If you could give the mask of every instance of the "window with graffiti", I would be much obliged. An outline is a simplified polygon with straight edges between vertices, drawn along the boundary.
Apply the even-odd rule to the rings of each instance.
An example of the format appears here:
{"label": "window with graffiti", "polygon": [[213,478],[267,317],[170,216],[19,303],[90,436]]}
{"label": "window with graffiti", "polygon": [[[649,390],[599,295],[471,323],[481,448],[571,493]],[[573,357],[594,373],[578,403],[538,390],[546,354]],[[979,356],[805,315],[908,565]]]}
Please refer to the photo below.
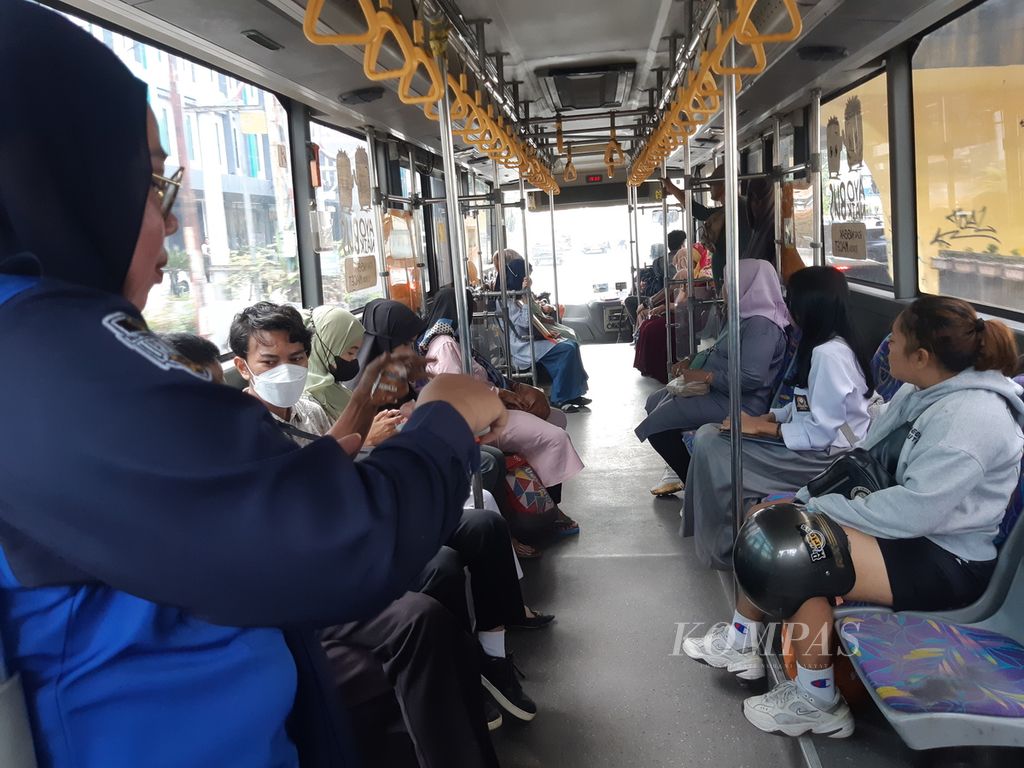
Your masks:
{"label": "window with graffiti", "polygon": [[1024,69],[1024,8],[1018,0],[990,0],[926,36],[915,53],[913,65],[920,286],[923,291],[953,295],[983,304],[1024,311]]}
{"label": "window with graffiti", "polygon": [[[825,150],[822,172],[823,243],[826,262],[845,272],[850,278],[886,286],[892,286],[891,209],[890,205],[888,120],[886,78],[884,74],[869,80],[822,105],[822,145]],[[796,244],[806,262],[810,264],[810,242]]]}

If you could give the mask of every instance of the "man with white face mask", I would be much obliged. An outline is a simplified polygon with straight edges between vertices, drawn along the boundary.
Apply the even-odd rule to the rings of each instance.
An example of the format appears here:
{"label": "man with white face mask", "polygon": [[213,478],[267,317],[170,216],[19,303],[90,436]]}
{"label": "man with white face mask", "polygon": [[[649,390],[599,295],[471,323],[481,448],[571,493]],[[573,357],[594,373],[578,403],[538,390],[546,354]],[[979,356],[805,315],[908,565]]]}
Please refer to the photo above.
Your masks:
{"label": "man with white face mask", "polygon": [[308,372],[311,337],[299,312],[290,306],[260,302],[235,315],[229,335],[229,344],[235,355],[234,363],[240,374],[250,384],[244,391],[262,401],[274,417],[295,429],[310,434],[309,439],[297,434],[290,435],[302,446],[331,429],[331,422],[319,404],[302,396]]}

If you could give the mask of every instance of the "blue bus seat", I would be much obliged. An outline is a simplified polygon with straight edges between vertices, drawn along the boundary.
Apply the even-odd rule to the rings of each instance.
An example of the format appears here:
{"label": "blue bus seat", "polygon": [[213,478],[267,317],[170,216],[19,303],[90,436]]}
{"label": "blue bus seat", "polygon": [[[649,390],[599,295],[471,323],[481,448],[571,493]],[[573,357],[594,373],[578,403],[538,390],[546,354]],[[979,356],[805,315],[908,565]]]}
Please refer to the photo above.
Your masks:
{"label": "blue bus seat", "polygon": [[838,621],[840,643],[879,709],[910,748],[917,750],[961,746],[1024,747],[1024,574],[1019,556],[1014,565],[1015,577],[1003,604],[988,620],[970,624],[951,623],[939,617],[911,613],[853,612]]}
{"label": "blue bus seat", "polygon": [[885,402],[889,401],[902,386],[904,382],[896,379],[891,375],[889,360],[889,348],[891,337],[891,332],[882,341],[873,356],[870,364],[875,384],[875,391]]}

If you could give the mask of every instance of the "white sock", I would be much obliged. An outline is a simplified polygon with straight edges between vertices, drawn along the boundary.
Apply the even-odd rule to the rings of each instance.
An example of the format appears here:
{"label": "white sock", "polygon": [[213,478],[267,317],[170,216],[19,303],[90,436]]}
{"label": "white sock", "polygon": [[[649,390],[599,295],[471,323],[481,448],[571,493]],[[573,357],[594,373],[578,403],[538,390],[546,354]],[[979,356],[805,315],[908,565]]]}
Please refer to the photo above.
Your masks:
{"label": "white sock", "polygon": [[831,665],[823,669],[808,669],[797,663],[797,675],[796,680],[799,687],[810,695],[820,704],[827,707],[835,703],[838,697],[838,692],[835,686],[834,667]]}
{"label": "white sock", "polygon": [[755,648],[762,631],[762,623],[752,620],[744,616],[737,611],[734,615],[727,637],[727,642],[733,650],[745,652]]}
{"label": "white sock", "polygon": [[477,633],[478,640],[485,653],[489,656],[499,658],[506,658],[505,641],[505,630],[493,630],[491,631],[481,631]]}

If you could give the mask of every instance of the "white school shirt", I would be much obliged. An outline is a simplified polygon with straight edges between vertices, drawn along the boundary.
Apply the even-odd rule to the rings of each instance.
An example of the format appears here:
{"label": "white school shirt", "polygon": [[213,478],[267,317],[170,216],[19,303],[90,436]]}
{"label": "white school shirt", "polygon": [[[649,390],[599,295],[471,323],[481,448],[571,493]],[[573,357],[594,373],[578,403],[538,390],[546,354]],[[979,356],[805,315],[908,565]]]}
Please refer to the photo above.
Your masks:
{"label": "white school shirt", "polygon": [[844,339],[836,337],[812,350],[810,371],[807,388],[795,388],[792,401],[782,408],[772,409],[775,420],[781,424],[781,435],[786,446],[793,451],[816,451],[830,454],[848,450],[865,438],[870,422],[868,407],[871,401],[865,397],[868,391],[866,382],[854,353]]}

